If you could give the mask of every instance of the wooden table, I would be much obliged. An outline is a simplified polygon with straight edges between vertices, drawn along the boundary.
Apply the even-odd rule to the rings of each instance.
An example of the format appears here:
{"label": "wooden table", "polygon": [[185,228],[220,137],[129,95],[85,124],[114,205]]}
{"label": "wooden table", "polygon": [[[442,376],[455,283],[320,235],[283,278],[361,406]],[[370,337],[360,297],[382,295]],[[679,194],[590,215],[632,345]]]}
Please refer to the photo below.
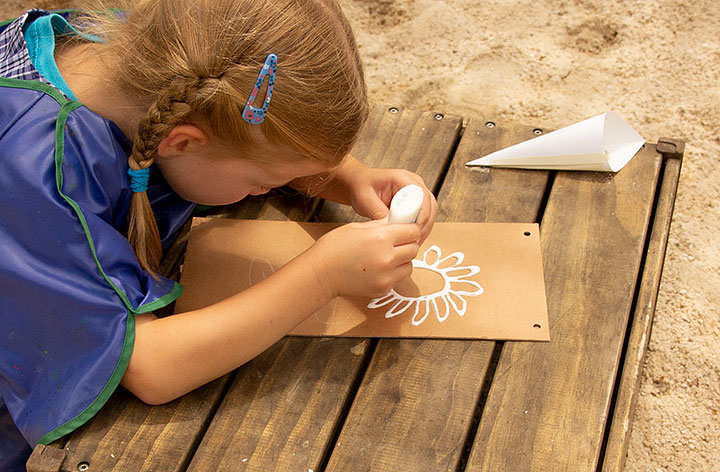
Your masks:
{"label": "wooden table", "polygon": [[[551,343],[448,340],[318,338],[286,337],[249,364],[169,404],[152,408],[120,388],[94,420],[48,447],[37,446],[28,464],[31,471],[99,471],[180,470],[331,471],[463,471],[615,471],[623,468],[644,357],[649,339],[683,153],[683,142],[666,139],[645,146],[619,174],[468,168],[466,161],[542,133],[541,129],[479,119],[463,121],[461,117],[376,106],[353,154],[372,166],[408,168],[420,174],[437,195],[440,208],[438,221],[506,222],[540,222]],[[283,192],[216,211],[234,217],[351,222],[355,215],[344,207]],[[184,247],[181,240],[165,263],[171,273]]]}

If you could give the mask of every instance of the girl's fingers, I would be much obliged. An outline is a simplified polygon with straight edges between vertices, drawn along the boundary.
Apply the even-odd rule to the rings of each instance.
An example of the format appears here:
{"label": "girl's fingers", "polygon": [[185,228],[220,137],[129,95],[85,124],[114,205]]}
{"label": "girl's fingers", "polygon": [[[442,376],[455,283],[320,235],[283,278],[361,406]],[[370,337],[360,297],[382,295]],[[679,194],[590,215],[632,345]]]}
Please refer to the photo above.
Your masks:
{"label": "girl's fingers", "polygon": [[433,196],[428,192],[426,192],[422,207],[418,216],[418,224],[420,225],[422,234],[420,240],[420,244],[424,241],[430,233],[435,220],[438,209],[437,203]]}
{"label": "girl's fingers", "polygon": [[386,228],[387,233],[395,246],[411,243],[416,243],[422,236],[421,228],[419,224],[395,224],[391,225],[387,225]]}
{"label": "girl's fingers", "polygon": [[420,212],[418,216],[418,223],[424,228],[431,220],[432,213],[433,209],[434,199],[430,197],[426,192]]}
{"label": "girl's fingers", "polygon": [[408,277],[412,274],[412,265],[411,261],[401,265],[396,268],[393,275],[398,282]]}
{"label": "girl's fingers", "polygon": [[367,221],[359,222],[349,223],[346,225],[350,227],[367,228],[382,227],[387,225],[387,221],[388,217],[386,216],[380,219],[372,219]]}
{"label": "girl's fingers", "polygon": [[383,201],[380,196],[378,196],[372,188],[367,188],[362,198],[363,198],[362,204],[364,209],[365,216],[373,220],[377,220],[386,217],[389,213],[389,208]]}
{"label": "girl's fingers", "polygon": [[394,249],[393,259],[398,264],[404,265],[404,264],[408,263],[414,259],[418,253],[419,247],[417,243],[409,243],[404,245],[396,246]]}

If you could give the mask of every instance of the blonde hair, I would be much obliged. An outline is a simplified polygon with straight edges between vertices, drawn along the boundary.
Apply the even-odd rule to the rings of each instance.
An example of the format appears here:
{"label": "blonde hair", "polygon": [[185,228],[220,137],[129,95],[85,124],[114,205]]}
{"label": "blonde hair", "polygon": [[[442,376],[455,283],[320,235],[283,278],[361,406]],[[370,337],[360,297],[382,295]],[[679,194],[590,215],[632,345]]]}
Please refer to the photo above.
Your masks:
{"label": "blonde hair", "polygon": [[[145,169],[153,163],[159,143],[179,123],[203,123],[213,135],[232,145],[250,144],[252,140],[249,127],[257,126],[268,141],[289,146],[301,154],[328,166],[336,166],[350,150],[368,114],[367,96],[362,65],[351,28],[339,5],[333,0],[126,0],[120,7],[127,17],[111,13],[96,1],[88,11],[105,12],[84,15],[74,21],[86,31],[106,39],[109,57],[117,58],[116,70],[110,70],[112,83],[128,96],[136,97],[147,113],[140,121],[128,162],[131,170]],[[157,225],[146,192],[133,193],[129,216],[128,237],[143,268],[155,275],[162,252]],[[276,79],[269,109],[263,124],[253,126],[242,119],[242,112],[264,62],[270,52],[278,56]],[[261,90],[257,103],[265,96]]]}

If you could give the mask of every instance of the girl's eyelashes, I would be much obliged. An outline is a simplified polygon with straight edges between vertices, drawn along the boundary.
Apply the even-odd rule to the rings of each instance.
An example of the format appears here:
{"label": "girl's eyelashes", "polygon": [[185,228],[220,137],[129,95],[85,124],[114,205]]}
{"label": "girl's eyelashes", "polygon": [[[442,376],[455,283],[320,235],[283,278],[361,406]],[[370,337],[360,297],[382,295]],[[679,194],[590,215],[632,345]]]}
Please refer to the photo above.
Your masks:
{"label": "girl's eyelashes", "polygon": [[263,194],[267,193],[271,191],[277,187],[273,186],[257,185],[255,188],[255,192],[259,194]]}
{"label": "girl's eyelashes", "polygon": [[282,187],[287,185],[292,181],[286,181],[288,182],[272,183],[267,183],[267,185],[261,185],[259,186],[265,189],[273,189]]}

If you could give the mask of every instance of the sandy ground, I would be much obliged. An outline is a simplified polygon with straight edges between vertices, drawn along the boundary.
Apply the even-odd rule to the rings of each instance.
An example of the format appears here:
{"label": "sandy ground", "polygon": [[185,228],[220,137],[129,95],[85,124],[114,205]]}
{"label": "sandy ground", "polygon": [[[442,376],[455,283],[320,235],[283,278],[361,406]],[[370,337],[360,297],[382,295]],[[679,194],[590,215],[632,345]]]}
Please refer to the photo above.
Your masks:
{"label": "sandy ground", "polygon": [[[720,460],[720,361],[718,343],[720,336],[720,246],[718,238],[720,163],[720,137],[716,134],[720,116],[720,4],[713,0],[640,0],[629,2],[590,0],[341,0],[359,38],[372,101],[491,120],[497,123],[518,122],[547,129],[561,127],[608,110],[618,112],[651,143],[662,137],[684,138],[687,146],[648,357],[626,467],[627,471],[715,471]],[[27,7],[64,8],[73,2],[60,0],[7,0],[0,4],[0,17],[14,16]]]}

